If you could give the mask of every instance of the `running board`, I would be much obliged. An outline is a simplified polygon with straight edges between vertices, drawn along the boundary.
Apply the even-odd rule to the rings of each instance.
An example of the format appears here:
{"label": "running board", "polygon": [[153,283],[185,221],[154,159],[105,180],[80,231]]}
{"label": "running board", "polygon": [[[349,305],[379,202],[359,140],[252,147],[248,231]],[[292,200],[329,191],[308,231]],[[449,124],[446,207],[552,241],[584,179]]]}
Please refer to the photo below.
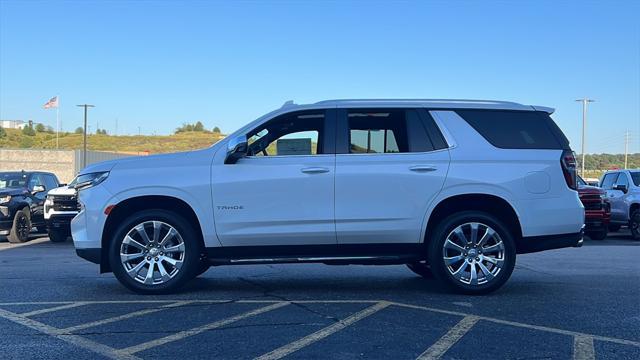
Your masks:
{"label": "running board", "polygon": [[274,264],[297,263],[323,263],[329,265],[339,265],[360,264],[365,265],[369,264],[374,265],[382,265],[405,264],[419,260],[418,256],[406,255],[404,256],[365,256],[343,257],[299,257],[293,258],[289,257],[275,258],[236,258],[232,259],[210,258],[209,261],[212,265],[239,265],[262,264]]}

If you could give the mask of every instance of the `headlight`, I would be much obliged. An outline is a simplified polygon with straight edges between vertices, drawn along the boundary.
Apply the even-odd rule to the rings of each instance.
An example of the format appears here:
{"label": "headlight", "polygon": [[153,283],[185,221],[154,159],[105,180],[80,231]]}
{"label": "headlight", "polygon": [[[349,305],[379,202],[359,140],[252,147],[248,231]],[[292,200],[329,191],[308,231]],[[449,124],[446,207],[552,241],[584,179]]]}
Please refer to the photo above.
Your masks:
{"label": "headlight", "polygon": [[11,195],[6,195],[4,196],[0,196],[0,204],[2,204],[10,202],[11,198]]}
{"label": "headlight", "polygon": [[108,177],[109,173],[108,171],[104,172],[100,172],[84,174],[78,176],[76,180],[75,189],[80,190],[95,186],[99,184],[104,181]]}

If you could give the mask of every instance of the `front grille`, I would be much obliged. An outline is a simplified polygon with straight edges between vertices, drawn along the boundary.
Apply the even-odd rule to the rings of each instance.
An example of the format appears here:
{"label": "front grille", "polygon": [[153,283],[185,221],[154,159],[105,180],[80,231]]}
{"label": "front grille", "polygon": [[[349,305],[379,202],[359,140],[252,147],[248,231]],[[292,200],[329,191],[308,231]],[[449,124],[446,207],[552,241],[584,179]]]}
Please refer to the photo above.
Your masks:
{"label": "front grille", "polygon": [[79,211],[79,204],[77,200],[77,195],[57,195],[53,197],[53,209],[56,211]]}
{"label": "front grille", "polygon": [[580,197],[580,198],[582,202],[585,209],[586,210],[601,210],[603,207],[603,201],[600,196],[599,194],[585,194]]}

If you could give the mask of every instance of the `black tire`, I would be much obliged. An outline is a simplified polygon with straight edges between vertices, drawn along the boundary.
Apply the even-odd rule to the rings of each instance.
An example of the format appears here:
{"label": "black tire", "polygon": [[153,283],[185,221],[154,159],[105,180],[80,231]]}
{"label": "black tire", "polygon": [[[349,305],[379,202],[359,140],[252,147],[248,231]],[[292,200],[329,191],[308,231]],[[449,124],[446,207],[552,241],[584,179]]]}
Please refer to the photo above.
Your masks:
{"label": "black tire", "polygon": [[[512,234],[504,224],[495,217],[487,213],[478,211],[464,211],[450,215],[438,224],[434,230],[429,242],[428,255],[432,273],[437,280],[455,292],[473,295],[487,294],[500,288],[510,277],[514,269],[516,257],[516,249]],[[444,254],[444,246],[448,236],[459,226],[467,223],[479,223],[489,227],[495,231],[502,242],[503,263],[501,268],[496,267],[497,272],[488,279],[483,275],[485,282],[476,284],[466,283],[454,277],[445,263]],[[461,267],[469,268],[470,275],[472,270],[466,262],[466,257],[462,257]],[[469,257],[478,250],[474,249],[473,253],[469,249]],[[489,270],[494,270],[492,265]],[[477,265],[472,265],[474,269]]]}
{"label": "black tire", "polygon": [[48,233],[49,240],[52,242],[57,243],[65,242],[66,241],[68,237],[68,233],[64,231],[54,230],[50,230]]}
{"label": "black tire", "polygon": [[421,261],[413,263],[407,264],[407,266],[412,272],[425,278],[433,278],[433,274],[431,270],[430,265],[425,261]]}
{"label": "black tire", "polygon": [[43,233],[47,233],[48,231],[47,232],[47,227],[45,226],[40,226],[36,227],[37,232],[43,234]]}
{"label": "black tire", "polygon": [[593,240],[604,240],[607,236],[607,232],[608,234],[607,228],[601,228],[603,229],[592,230],[588,231],[586,235]]}
{"label": "black tire", "polygon": [[196,276],[199,276],[206,272],[210,267],[210,265],[204,261],[200,263],[198,271]]}
{"label": "black tire", "polygon": [[[198,272],[200,263],[199,258],[201,251],[200,239],[194,230],[195,227],[178,214],[170,211],[158,209],[146,210],[135,213],[126,218],[113,234],[110,240],[109,251],[109,258],[111,269],[118,280],[126,287],[135,292],[143,294],[164,294],[173,292],[185,284],[196,276]],[[147,221],[160,221],[169,225],[177,230],[184,244],[184,256],[182,266],[172,278],[161,283],[149,285],[137,281],[130,276],[128,274],[120,259],[120,250],[124,239],[128,232],[138,225]]]}
{"label": "black tire", "polygon": [[632,214],[630,218],[629,224],[629,228],[631,233],[632,238],[635,240],[640,240],[640,210],[635,210]]}
{"label": "black tire", "polygon": [[7,238],[10,243],[21,243],[25,242],[29,240],[29,234],[31,230],[31,225],[28,208],[25,209],[16,212],[10,232]]}
{"label": "black tire", "polygon": [[621,226],[622,225],[618,225],[617,224],[613,225],[609,225],[608,227],[608,231],[611,232],[616,232],[620,230]]}

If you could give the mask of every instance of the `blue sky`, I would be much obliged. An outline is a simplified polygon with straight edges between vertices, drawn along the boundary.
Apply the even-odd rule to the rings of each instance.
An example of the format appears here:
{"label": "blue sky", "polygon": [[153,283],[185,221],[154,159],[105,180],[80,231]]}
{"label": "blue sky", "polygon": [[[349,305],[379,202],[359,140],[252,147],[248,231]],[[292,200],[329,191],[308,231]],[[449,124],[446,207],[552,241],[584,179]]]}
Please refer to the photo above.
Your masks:
{"label": "blue sky", "polygon": [[60,95],[63,129],[71,131],[82,124],[82,111],[74,105],[87,102],[97,106],[89,112],[92,131],[98,125],[113,133],[118,118],[118,133],[169,133],[183,122],[202,121],[209,129],[217,125],[226,133],[291,99],[301,104],[332,98],[460,98],[505,100],[556,107],[555,119],[579,152],[580,145],[581,106],[573,100],[586,96],[596,99],[589,109],[587,151],[622,153],[624,130],[631,132],[631,151],[640,151],[640,2],[537,1],[533,2],[364,2],[321,2],[89,1],[0,1],[0,119],[30,119],[55,126],[55,112],[41,107],[53,95]]}

